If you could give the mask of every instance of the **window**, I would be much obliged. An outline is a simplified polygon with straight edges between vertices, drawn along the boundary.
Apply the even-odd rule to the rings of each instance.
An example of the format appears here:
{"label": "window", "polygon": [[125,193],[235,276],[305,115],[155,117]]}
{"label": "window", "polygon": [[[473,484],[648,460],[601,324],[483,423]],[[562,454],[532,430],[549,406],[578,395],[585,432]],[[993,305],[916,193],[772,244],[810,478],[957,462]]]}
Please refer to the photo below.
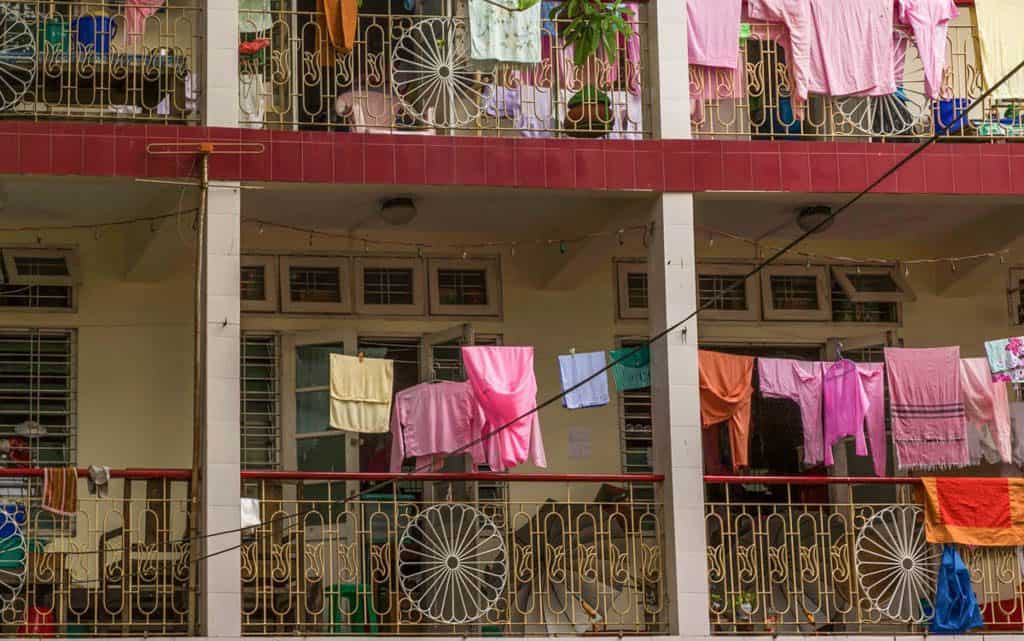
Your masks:
{"label": "window", "polygon": [[2,251],[5,276],[4,282],[14,285],[73,285],[78,276],[77,261],[73,251],[58,249],[5,249]]}
{"label": "window", "polygon": [[[653,457],[653,430],[652,397],[650,387],[619,392],[620,408],[620,449],[622,464],[622,472],[626,474],[650,474],[654,472]],[[653,500],[653,486],[649,488],[637,486],[634,500]],[[636,347],[646,341],[642,338],[635,337],[619,340],[620,348]]]}
{"label": "window", "polygon": [[629,261],[624,260],[616,262],[618,305],[619,319],[642,319],[648,317],[649,298],[647,264],[643,261]]}
{"label": "window", "polygon": [[829,320],[831,316],[827,271],[825,266],[769,266],[761,272],[761,281],[763,294],[764,319],[769,320]]}
{"label": "window", "polygon": [[1024,325],[1024,306],[1021,293],[1024,288],[1024,269],[1010,269],[1009,297],[1011,320],[1014,325]]}
{"label": "window", "polygon": [[698,302],[701,307],[710,304],[708,308],[699,313],[701,318],[711,320],[732,320],[755,321],[759,319],[759,303],[760,293],[759,280],[754,277],[747,278],[744,283],[744,276],[750,272],[753,266],[744,264],[726,264],[698,263],[697,276]]}
{"label": "window", "polygon": [[271,470],[280,468],[279,354],[279,338],[275,335],[248,333],[243,333],[241,351],[241,469]]}
{"label": "window", "polygon": [[837,280],[832,280],[832,321],[839,323],[845,322],[898,324],[900,320],[900,305],[896,302],[855,302],[850,299]]}
{"label": "window", "polygon": [[834,279],[849,300],[855,303],[895,303],[913,300],[912,290],[898,271],[890,267],[832,266],[832,274]]}
{"label": "window", "polygon": [[240,287],[241,307],[242,311],[267,312],[276,311],[278,306],[278,293],[277,260],[272,256],[241,256]]}
{"label": "window", "polygon": [[280,259],[281,269],[282,311],[290,312],[346,313],[351,311],[348,271],[348,260],[344,258],[322,257],[283,257]]}
{"label": "window", "polygon": [[498,316],[501,312],[501,301],[499,267],[497,259],[469,260],[456,260],[430,259],[430,310],[432,314],[445,315],[479,315]]}
{"label": "window", "polygon": [[412,259],[356,258],[356,309],[357,313],[389,315],[423,315],[425,311],[423,291],[422,260]]}

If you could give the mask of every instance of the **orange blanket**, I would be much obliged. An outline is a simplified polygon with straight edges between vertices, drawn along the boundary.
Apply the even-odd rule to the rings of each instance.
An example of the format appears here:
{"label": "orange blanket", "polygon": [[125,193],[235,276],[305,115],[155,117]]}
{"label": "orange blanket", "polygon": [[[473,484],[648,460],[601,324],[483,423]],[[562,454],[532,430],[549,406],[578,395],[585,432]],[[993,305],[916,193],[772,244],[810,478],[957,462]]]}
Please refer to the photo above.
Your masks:
{"label": "orange blanket", "polygon": [[317,0],[317,20],[321,45],[321,64],[325,66],[333,66],[335,61],[334,51],[344,54],[352,50],[355,44],[358,21],[358,0]]}
{"label": "orange blanket", "polygon": [[1024,478],[923,478],[926,534],[927,540],[932,543],[954,543],[981,546],[1024,546]]}

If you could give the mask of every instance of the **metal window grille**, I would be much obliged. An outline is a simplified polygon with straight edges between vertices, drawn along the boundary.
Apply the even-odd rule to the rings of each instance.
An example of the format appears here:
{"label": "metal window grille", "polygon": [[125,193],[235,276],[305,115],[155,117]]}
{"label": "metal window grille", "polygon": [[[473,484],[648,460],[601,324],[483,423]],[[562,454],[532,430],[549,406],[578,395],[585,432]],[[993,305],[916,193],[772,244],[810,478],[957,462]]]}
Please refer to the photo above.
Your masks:
{"label": "metal window grille", "polygon": [[241,465],[243,469],[267,470],[280,469],[281,434],[280,411],[280,343],[277,335],[243,333],[241,355]]}
{"label": "metal window grille", "polygon": [[73,287],[69,285],[32,285],[0,284],[0,308],[73,309]]}
{"label": "metal window grille", "polygon": [[242,300],[247,301],[262,301],[266,299],[266,273],[265,268],[261,265],[250,265],[248,266],[242,266],[240,272],[240,295]]}
{"label": "metal window grille", "polygon": [[744,276],[740,275],[716,274],[704,274],[698,276],[698,287],[699,303],[702,308],[710,303],[709,309],[725,311],[744,311],[748,309],[748,302],[746,298],[746,289],[743,285]]}
{"label": "metal window grille", "polygon": [[775,310],[819,310],[819,301],[816,276],[771,275],[770,279],[772,302]]}
{"label": "metal window grille", "polygon": [[634,309],[648,309],[648,275],[644,272],[631,272],[626,275],[627,297],[627,303],[629,308]]}
{"label": "metal window grille", "polygon": [[899,319],[899,304],[894,302],[873,302],[855,303],[851,301],[837,281],[832,280],[832,322],[885,323],[897,323]]}
{"label": "metal window grille", "polygon": [[363,303],[369,305],[414,305],[414,270],[405,268],[393,268],[367,267],[363,270]]}
{"label": "metal window grille", "polygon": [[292,266],[289,270],[289,288],[291,301],[296,302],[337,303],[342,301],[340,273],[337,268],[327,267]]}
{"label": "metal window grille", "polygon": [[70,272],[67,265],[67,261],[65,257],[28,256],[16,255],[13,260],[18,274],[23,277],[38,276],[69,276]]}
{"label": "metal window grille", "polygon": [[488,304],[488,296],[486,270],[439,269],[437,273],[438,297],[441,305],[473,305],[480,306]]}

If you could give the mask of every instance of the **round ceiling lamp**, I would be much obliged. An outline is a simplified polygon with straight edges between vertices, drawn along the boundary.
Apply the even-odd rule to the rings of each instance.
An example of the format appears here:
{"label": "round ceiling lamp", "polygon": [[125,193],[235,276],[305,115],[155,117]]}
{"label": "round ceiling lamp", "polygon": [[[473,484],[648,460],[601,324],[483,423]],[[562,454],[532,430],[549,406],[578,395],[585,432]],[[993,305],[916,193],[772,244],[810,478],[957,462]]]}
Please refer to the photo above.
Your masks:
{"label": "round ceiling lamp", "polygon": [[832,214],[832,209],[827,206],[810,206],[802,209],[797,213],[796,222],[801,231],[819,233],[824,232],[832,226],[833,220],[829,219]]}
{"label": "round ceiling lamp", "polygon": [[409,197],[395,197],[382,200],[379,204],[379,215],[386,222],[395,226],[401,226],[409,224],[417,215],[417,211],[415,203],[413,199]]}

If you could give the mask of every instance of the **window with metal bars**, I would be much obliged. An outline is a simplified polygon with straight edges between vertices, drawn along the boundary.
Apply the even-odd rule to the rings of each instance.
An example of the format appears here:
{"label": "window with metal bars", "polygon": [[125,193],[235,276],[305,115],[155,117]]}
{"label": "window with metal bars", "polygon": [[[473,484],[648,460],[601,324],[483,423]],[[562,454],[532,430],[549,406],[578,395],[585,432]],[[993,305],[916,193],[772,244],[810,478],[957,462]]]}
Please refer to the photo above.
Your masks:
{"label": "window with metal bars", "polygon": [[487,278],[486,270],[480,269],[450,269],[446,268],[437,270],[438,297],[440,305],[479,306],[484,306],[488,304]]}
{"label": "window with metal bars", "polygon": [[291,266],[289,270],[289,294],[292,302],[309,303],[338,303],[342,301],[342,289],[340,272],[337,268],[329,267]]}
{"label": "window with metal bars", "polygon": [[73,287],[69,285],[34,285],[0,284],[0,308],[58,309],[72,310],[74,306]]}
{"label": "window with metal bars", "polygon": [[266,270],[264,266],[260,265],[243,265],[240,269],[240,296],[242,301],[262,301],[267,298],[266,287]]}
{"label": "window with metal bars", "polygon": [[722,311],[744,311],[748,309],[747,292],[743,285],[744,275],[720,274],[699,274],[698,279],[698,289],[699,303],[702,309],[705,305],[711,305],[707,309]]}
{"label": "window with metal bars", "polygon": [[281,444],[279,367],[280,363],[280,344],[278,336],[270,334],[243,333],[241,348],[241,469],[262,470],[280,469],[280,458]]}
{"label": "window with metal bars", "polygon": [[367,305],[414,305],[414,270],[409,268],[363,267],[363,303]]}
{"label": "window with metal bars", "polygon": [[648,274],[644,272],[629,272],[626,277],[627,283],[627,304],[632,309],[648,309]]}
{"label": "window with metal bars", "polygon": [[831,296],[832,302],[832,322],[881,323],[895,324],[899,322],[899,304],[895,302],[868,302],[856,303],[851,300],[837,281],[833,279]]}
{"label": "window with metal bars", "polygon": [[[651,389],[647,387],[619,392],[620,418],[620,448],[622,471],[626,474],[650,474],[654,472],[653,459],[653,422]],[[633,484],[633,499],[645,501],[654,499],[654,488],[645,484]],[[623,338],[619,342],[621,348],[635,347],[644,343],[645,338]]]}
{"label": "window with metal bars", "polygon": [[[75,332],[67,329],[1,329],[0,334],[0,438],[9,442],[9,451],[1,456],[8,465],[31,467],[56,467],[76,464],[76,439],[77,435],[76,390]],[[0,496],[40,496],[42,486],[33,479],[0,479]],[[37,526],[45,530],[56,529],[59,520],[46,517]]]}
{"label": "window with metal bars", "polygon": [[62,256],[34,256],[14,255],[13,260],[17,273],[23,277],[41,276],[48,277],[66,277],[70,276],[70,272],[68,268],[66,259]]}
{"label": "window with metal bars", "polygon": [[771,275],[770,279],[772,303],[775,310],[815,310],[819,308],[820,304],[818,296],[817,280],[815,276]]}

